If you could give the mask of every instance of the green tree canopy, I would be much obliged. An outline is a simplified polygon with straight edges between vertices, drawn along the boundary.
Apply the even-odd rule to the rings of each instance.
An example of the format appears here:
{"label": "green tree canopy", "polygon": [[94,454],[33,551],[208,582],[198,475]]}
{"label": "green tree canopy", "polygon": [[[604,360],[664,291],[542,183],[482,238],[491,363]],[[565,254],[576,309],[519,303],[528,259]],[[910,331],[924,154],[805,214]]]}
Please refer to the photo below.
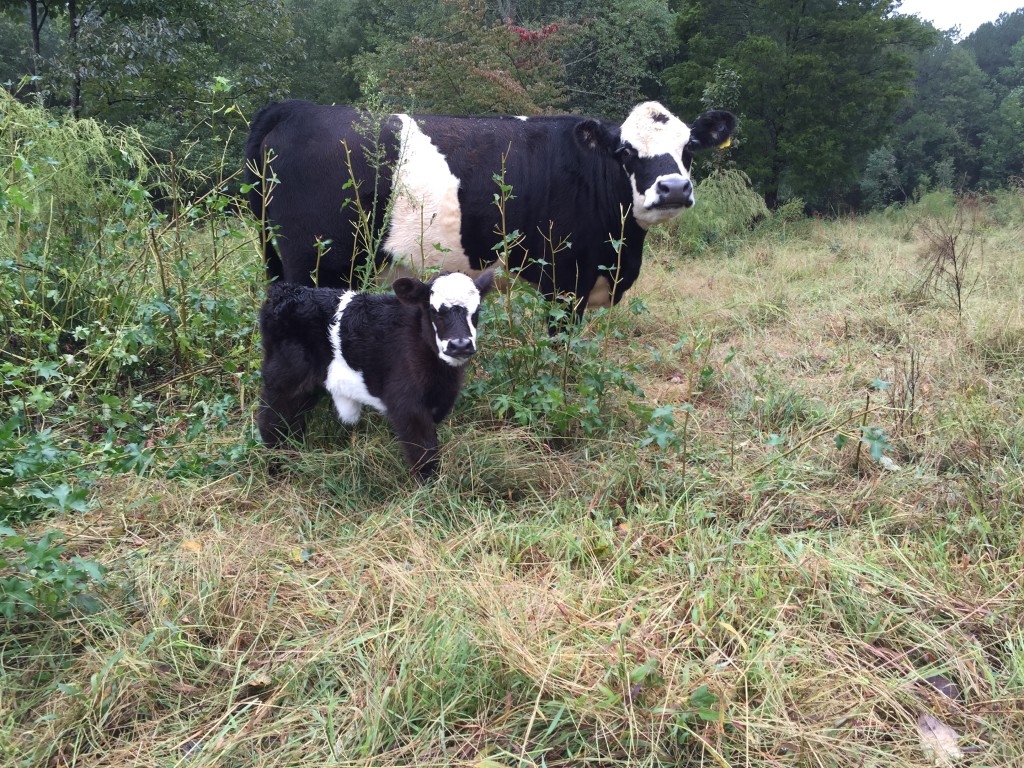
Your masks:
{"label": "green tree canopy", "polygon": [[65,57],[64,70],[74,67],[83,80],[84,113],[117,121],[129,119],[190,121],[196,111],[202,111],[218,78],[232,82],[237,95],[259,104],[273,95],[286,93],[295,35],[282,0],[141,0],[131,3],[97,0],[82,18],[76,53]]}
{"label": "green tree canopy", "polygon": [[1002,15],[996,22],[982,25],[977,32],[958,42],[954,33],[948,31],[936,45],[923,52],[916,60],[912,95],[902,107],[890,138],[869,156],[861,183],[866,204],[876,207],[907,198],[920,191],[942,187],[962,189],[1004,186],[1010,178],[1024,174],[1024,43],[1024,11]]}
{"label": "green tree canopy", "polygon": [[1012,72],[1003,72],[1014,66],[1012,60],[1012,49],[1024,36],[1024,7],[1012,13],[1002,13],[996,21],[983,24],[964,39],[963,44],[972,50],[979,66],[987,75],[1008,88],[1013,86],[1004,81],[1006,76],[1012,77]]}
{"label": "green tree canopy", "polygon": [[981,155],[984,161],[981,165],[980,182],[988,186],[1003,186],[1010,178],[1024,179],[1024,38],[1012,46],[1009,64],[1001,68],[1000,72],[1003,83],[1009,90],[1002,98],[983,138]]}
{"label": "green tree canopy", "polygon": [[[101,117],[113,122],[160,121],[172,126],[187,123],[208,107],[215,82],[233,82],[236,95],[254,105],[287,92],[289,67],[296,54],[296,37],[282,0],[73,0],[64,4],[39,0],[0,0],[7,17],[21,21],[25,33],[21,65],[28,75],[49,51],[39,75],[48,103],[70,105],[74,114]],[[47,51],[46,40],[62,40]]]}
{"label": "green tree canopy", "polygon": [[567,105],[573,111],[621,120],[633,105],[658,94],[661,86],[655,77],[668,63],[674,48],[672,37],[672,15],[665,0],[597,0],[575,10],[575,16],[568,16],[574,24],[562,47]]}
{"label": "green tree canopy", "polygon": [[671,24],[673,16],[667,0],[558,0],[546,3],[533,0],[410,0],[396,13],[382,13],[381,8],[360,0],[351,0],[359,5],[358,18],[366,20],[359,33],[365,48],[356,58],[356,71],[374,75],[373,80],[391,102],[407,107],[442,112],[510,112],[528,113],[555,109],[621,118],[634,103],[656,94],[660,87],[657,77],[672,52]]}
{"label": "green tree canopy", "polygon": [[[915,54],[935,41],[935,31],[915,18],[893,15],[900,3],[886,0],[683,0],[675,24],[680,47],[679,62],[667,69],[666,82],[673,105],[683,114],[692,114],[713,106],[733,109],[742,116],[737,159],[773,207],[788,196],[801,196],[818,207],[838,202],[852,189],[868,154],[890,132],[897,109],[910,92]],[[718,91],[711,77],[727,73],[733,83],[735,103],[713,103]]]}
{"label": "green tree canopy", "polygon": [[980,154],[981,136],[989,129],[995,102],[988,78],[978,66],[971,50],[946,36],[940,43],[924,52],[918,59],[913,94],[901,111],[894,136],[903,187],[909,193],[916,189],[934,186],[972,186],[979,178],[982,161]]}
{"label": "green tree canopy", "polygon": [[360,96],[360,87],[354,59],[366,47],[370,21],[364,13],[360,0],[286,0],[286,5],[293,22],[297,38],[303,41],[301,56],[296,56],[291,66],[291,96],[325,104],[349,104],[357,102]]}
{"label": "green tree canopy", "polygon": [[528,29],[490,15],[483,0],[418,0],[407,4],[405,13],[412,15],[411,24],[403,34],[380,34],[383,30],[394,29],[395,20],[391,18],[378,25],[371,36],[376,47],[359,57],[358,66],[390,103],[426,112],[462,114],[489,113],[531,114],[559,107],[563,104],[561,65],[555,51],[560,29],[556,23],[536,29]]}

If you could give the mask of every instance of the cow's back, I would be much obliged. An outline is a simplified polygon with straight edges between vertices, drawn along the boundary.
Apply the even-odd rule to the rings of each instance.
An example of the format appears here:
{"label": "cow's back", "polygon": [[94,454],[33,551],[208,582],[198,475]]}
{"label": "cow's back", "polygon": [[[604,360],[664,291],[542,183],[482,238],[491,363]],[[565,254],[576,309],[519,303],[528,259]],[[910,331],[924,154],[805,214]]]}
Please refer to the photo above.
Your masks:
{"label": "cow's back", "polygon": [[[268,276],[296,284],[347,287],[359,282],[359,264],[354,263],[358,231],[353,221],[363,212],[376,232],[382,228],[390,185],[390,169],[395,157],[394,121],[387,120],[379,142],[361,112],[349,107],[316,105],[299,99],[271,104],[259,112],[250,127],[246,153],[251,182],[266,179],[249,192],[250,207],[277,239],[277,248],[266,248]],[[367,135],[380,146],[381,155],[376,159],[364,149]]]}
{"label": "cow's back", "polygon": [[[265,248],[269,275],[298,284],[358,288],[364,267],[398,266],[416,275],[431,267],[477,274],[496,260],[502,235],[520,234],[510,256],[510,264],[549,296],[570,292],[586,296],[599,274],[616,275],[628,288],[638,271],[644,233],[627,214],[632,192],[623,170],[609,153],[588,149],[575,133],[581,117],[452,117],[425,115],[388,117],[379,142],[362,112],[346,107],[325,107],[298,100],[273,104],[261,111],[252,123],[247,150],[249,166],[260,171],[264,156],[269,158],[268,182],[250,193],[251,207],[276,237],[277,250],[269,242]],[[494,203],[501,183],[512,189],[503,211]],[[625,225],[629,247],[618,254],[610,243],[622,236]],[[369,249],[375,250],[372,263],[365,256]],[[392,185],[392,169],[399,179]]]}

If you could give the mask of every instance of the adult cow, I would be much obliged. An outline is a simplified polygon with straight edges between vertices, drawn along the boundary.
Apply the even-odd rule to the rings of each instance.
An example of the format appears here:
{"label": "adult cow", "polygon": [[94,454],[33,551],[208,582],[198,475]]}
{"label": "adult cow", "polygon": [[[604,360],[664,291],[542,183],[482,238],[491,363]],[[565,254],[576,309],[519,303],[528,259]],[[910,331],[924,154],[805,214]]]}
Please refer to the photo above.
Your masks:
{"label": "adult cow", "polygon": [[[550,297],[573,295],[580,314],[586,306],[615,304],[639,276],[645,233],[650,226],[667,221],[695,203],[690,173],[694,152],[726,144],[737,122],[731,112],[709,111],[688,126],[655,101],[637,105],[621,125],[578,116],[504,117],[463,117],[391,115],[376,123],[354,108],[288,101],[265,106],[251,124],[246,150],[252,210],[267,228],[265,254],[269,276],[293,283],[348,288],[365,273],[367,232],[379,232],[374,268],[420,273],[428,266],[478,275],[499,257],[495,246],[504,238],[511,245],[508,265]],[[499,181],[512,191],[502,210],[496,203]]]}

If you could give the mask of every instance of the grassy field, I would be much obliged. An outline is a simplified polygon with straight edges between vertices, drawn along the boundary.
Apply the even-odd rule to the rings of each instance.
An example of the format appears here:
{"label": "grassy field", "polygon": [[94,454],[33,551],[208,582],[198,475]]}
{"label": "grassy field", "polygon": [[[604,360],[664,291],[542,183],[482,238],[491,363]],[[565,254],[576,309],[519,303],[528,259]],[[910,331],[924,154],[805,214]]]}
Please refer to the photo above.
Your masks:
{"label": "grassy field", "polygon": [[[411,479],[384,420],[371,414],[349,431],[320,406],[305,445],[280,455],[276,472],[253,436],[259,357],[255,318],[263,283],[251,228],[225,225],[218,202],[205,201],[198,228],[151,225],[148,234],[113,226],[134,198],[130,188],[86,250],[100,266],[62,274],[39,261],[64,247],[51,229],[9,225],[3,247],[4,432],[0,432],[10,535],[63,534],[48,566],[79,564],[76,577],[29,596],[41,610],[12,609],[0,634],[0,763],[13,766],[900,766],[1024,764],[1024,547],[1021,530],[1024,465],[1024,195],[1010,190],[969,204],[957,254],[972,233],[959,312],[941,276],[935,290],[921,290],[932,235],[956,224],[950,196],[935,194],[913,206],[863,218],[775,221],[696,249],[672,233],[656,236],[630,305],[592,315],[577,337],[547,346],[545,324],[510,330],[513,308],[493,299],[466,396],[442,430],[443,464],[438,482],[422,488]],[[563,383],[536,393],[507,374],[517,359]],[[82,327],[81,333],[35,339],[25,318],[40,329]],[[90,563],[102,565],[102,590],[75,592],[91,582]],[[50,304],[40,274],[61,288]]]}

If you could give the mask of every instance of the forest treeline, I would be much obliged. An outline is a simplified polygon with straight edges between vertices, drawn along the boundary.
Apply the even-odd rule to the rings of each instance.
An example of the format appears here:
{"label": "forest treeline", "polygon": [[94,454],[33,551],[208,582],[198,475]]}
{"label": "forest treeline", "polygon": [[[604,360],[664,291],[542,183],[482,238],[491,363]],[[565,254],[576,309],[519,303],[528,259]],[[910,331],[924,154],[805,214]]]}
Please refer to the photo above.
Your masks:
{"label": "forest treeline", "polygon": [[399,4],[347,0],[0,0],[0,81],[20,99],[139,130],[161,156],[196,165],[241,157],[235,149],[248,119],[268,100],[295,97],[327,103],[369,103],[389,109],[455,114],[575,112],[621,119],[635,102],[658,98],[687,121],[708,108],[729,108],[741,117],[740,131],[725,162],[744,171],[771,207],[801,199],[813,211],[865,210],[911,199],[933,188],[988,189],[1019,183],[1024,165],[1024,7],[963,36],[900,13],[899,0],[412,0]]}

